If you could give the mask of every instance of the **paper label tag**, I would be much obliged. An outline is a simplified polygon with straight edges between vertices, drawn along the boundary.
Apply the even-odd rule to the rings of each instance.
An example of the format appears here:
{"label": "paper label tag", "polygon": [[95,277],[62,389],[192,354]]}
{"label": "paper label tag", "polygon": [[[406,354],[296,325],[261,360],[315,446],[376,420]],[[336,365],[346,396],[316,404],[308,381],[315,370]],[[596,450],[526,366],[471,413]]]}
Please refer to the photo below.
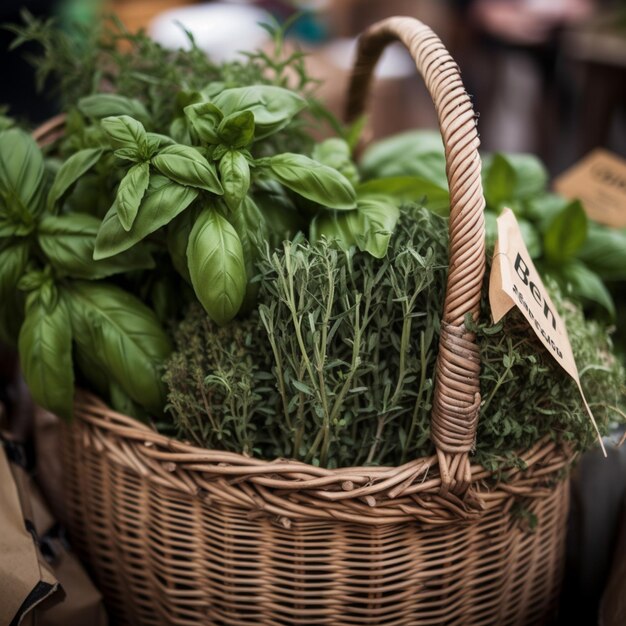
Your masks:
{"label": "paper label tag", "polygon": [[554,190],[566,197],[572,199],[577,198],[581,200],[586,212],[590,218],[600,223],[617,228],[626,227],[626,160],[614,154],[603,149],[595,149],[575,165],[554,180]]}
{"label": "paper label tag", "polygon": [[575,382],[580,392],[585,407],[592,421],[603,451],[604,447],[598,428],[584,395],[566,328],[546,290],[527,250],[515,216],[510,209],[505,209],[497,219],[498,235],[490,278],[489,291],[489,300],[494,321],[497,322],[515,305],[529,322],[531,328],[552,356]]}

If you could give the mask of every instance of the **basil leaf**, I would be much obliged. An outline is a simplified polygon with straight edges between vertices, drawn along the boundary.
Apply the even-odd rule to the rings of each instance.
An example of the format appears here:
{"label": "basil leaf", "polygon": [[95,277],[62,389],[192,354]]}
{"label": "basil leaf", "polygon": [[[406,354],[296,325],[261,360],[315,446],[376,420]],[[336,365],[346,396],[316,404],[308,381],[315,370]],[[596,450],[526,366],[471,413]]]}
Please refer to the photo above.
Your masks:
{"label": "basil leaf", "polygon": [[448,189],[445,154],[441,134],[437,131],[412,131],[407,133],[403,133],[372,144],[364,153],[360,162],[360,169],[365,179],[410,176],[416,176],[431,182],[441,188]]}
{"label": "basil leaf", "polygon": [[0,307],[4,303],[9,296],[17,287],[18,282],[25,270],[29,256],[29,244],[24,241],[18,241],[0,250]]}
{"label": "basil leaf", "polygon": [[501,207],[503,203],[510,202],[514,197],[514,191],[516,183],[516,176],[514,170],[505,157],[500,154],[494,154],[490,162],[486,163],[483,172],[483,181],[484,193],[487,204],[492,210],[496,210]]}
{"label": "basil leaf", "polygon": [[256,86],[235,88],[223,90],[213,98],[213,102],[227,115],[237,112],[250,111],[254,115],[255,129],[255,136],[257,140],[272,134],[285,127],[293,117],[306,107],[306,100],[292,91],[274,86],[258,85]]}
{"label": "basil leaf", "polygon": [[272,248],[277,247],[283,240],[293,238],[297,232],[305,232],[308,222],[296,208],[282,187],[274,181],[266,181],[258,184],[255,193],[254,199],[262,214],[267,227],[269,241]]}
{"label": "basil leaf", "polygon": [[418,176],[403,176],[370,180],[357,185],[356,192],[359,199],[371,197],[376,198],[390,198],[399,203],[418,202],[433,212],[446,215],[449,211],[450,203],[448,190]]}
{"label": "basil leaf", "polygon": [[162,413],[165,397],[164,387],[161,379],[161,365],[171,352],[170,342],[153,312],[133,295],[112,285],[96,282],[75,281],[66,288],[73,332],[78,352],[92,355],[112,379],[137,403],[155,413]]}
{"label": "basil leaf", "polygon": [[144,156],[139,148],[135,147],[127,147],[125,148],[120,148],[114,151],[114,155],[118,158],[128,160],[132,162],[144,162]]}
{"label": "basil leaf", "polygon": [[537,223],[540,232],[545,232],[548,226],[555,216],[561,212],[570,202],[560,195],[550,193],[546,193],[527,200],[524,204],[524,215],[532,221]]}
{"label": "basil leaf", "polygon": [[74,213],[74,214],[46,217],[41,221],[38,232],[38,241],[43,251],[57,271],[75,278],[98,279],[115,274],[138,269],[150,269],[154,267],[154,262],[150,254],[144,249],[138,247],[105,260],[93,261],[93,255],[96,238],[101,221],[92,215]]}
{"label": "basil leaf", "polygon": [[93,258],[98,260],[114,256],[130,248],[150,234],[168,223],[191,204],[198,194],[196,189],[179,185],[160,175],[153,175],[137,216],[130,230],[126,231],[119,220],[116,202],[105,216],[98,232]]}
{"label": "basil leaf", "polygon": [[543,164],[536,156],[529,154],[507,154],[505,158],[515,174],[515,185],[512,197],[516,199],[525,199],[541,193],[545,190],[548,180],[548,174]]}
{"label": "basil leaf", "polygon": [[235,150],[229,150],[224,154],[219,163],[219,171],[223,187],[224,195],[224,200],[231,211],[235,210],[239,205],[247,194],[250,184],[250,170],[248,162],[246,158],[242,153]]}
{"label": "basil leaf", "polygon": [[190,233],[197,216],[195,209],[191,209],[178,216],[168,225],[167,238],[167,247],[175,269],[189,284],[191,282],[187,261],[187,249]]}
{"label": "basil leaf", "polygon": [[142,124],[138,121],[127,115],[113,117],[108,117],[102,120],[102,126],[111,142],[114,148],[135,148],[143,153],[147,148],[148,140],[146,131]]}
{"label": "basil leaf", "polygon": [[174,145],[163,148],[152,160],[152,164],[163,175],[180,184],[193,186],[219,195],[224,192],[216,174],[214,166],[197,150],[193,147],[180,145]]}
{"label": "basil leaf", "polygon": [[253,141],[255,127],[254,116],[251,111],[246,111],[239,113],[234,113],[224,118],[220,124],[218,130],[218,134],[223,144],[233,148],[241,148],[246,146]]}
{"label": "basil leaf", "polygon": [[199,300],[212,320],[222,326],[235,316],[241,307],[246,291],[246,271],[241,242],[233,226],[214,208],[207,208],[199,215],[190,233],[187,251],[188,264],[192,285]]}
{"label": "basil leaf", "polygon": [[324,236],[328,239],[335,239],[341,247],[348,248],[353,245],[377,258],[383,258],[386,254],[390,239],[400,214],[399,209],[392,204],[380,200],[368,199],[359,202],[358,210],[341,213],[329,214],[322,214],[316,217],[311,230],[311,237],[314,242]]}
{"label": "basil leaf", "polygon": [[576,255],[593,271],[606,281],[617,280],[626,280],[626,231],[606,227],[596,224],[590,223],[587,239]]}
{"label": "basil leaf", "polygon": [[54,182],[48,194],[48,206],[51,210],[72,185],[92,167],[96,164],[102,155],[103,150],[99,148],[88,148],[75,153],[64,162],[59,169],[55,177]]}
{"label": "basil leaf", "polygon": [[232,214],[232,224],[238,234],[242,247],[247,280],[246,292],[242,306],[242,310],[251,310],[256,304],[258,290],[260,286],[258,282],[250,282],[256,274],[256,265],[266,240],[268,239],[267,226],[264,216],[255,202],[250,196],[246,196]]}
{"label": "basil leaf", "polygon": [[121,181],[117,193],[116,202],[118,218],[123,227],[126,231],[130,230],[136,218],[141,201],[148,187],[149,181],[149,165],[146,161],[132,166]]}
{"label": "basil leaf", "polygon": [[575,259],[570,259],[551,272],[560,284],[564,286],[566,293],[578,300],[582,298],[600,305],[607,311],[613,319],[615,316],[615,306],[612,298],[606,287],[598,275],[585,266],[583,263]]}
{"label": "basil leaf", "polygon": [[359,173],[352,159],[350,147],[347,142],[342,139],[336,138],[330,138],[316,145],[313,150],[312,158],[321,163],[337,170],[345,176],[353,185],[357,185],[359,181]]}
{"label": "basil leaf", "polygon": [[189,121],[186,117],[178,117],[172,121],[169,127],[169,134],[176,143],[183,144],[188,144],[192,143],[192,135],[191,133],[192,127]]}
{"label": "basil leaf", "polygon": [[0,250],[0,339],[10,345],[14,345],[22,320],[23,294],[18,289],[18,284],[26,269],[29,257],[29,244],[24,241],[18,241]]}
{"label": "basil leaf", "polygon": [[175,145],[176,142],[171,138],[165,135],[157,133],[149,132],[147,134],[147,140],[148,150],[151,156],[158,151],[168,146]]}
{"label": "basil leaf", "polygon": [[588,220],[580,201],[574,201],[569,204],[551,220],[543,236],[543,244],[545,256],[548,263],[559,264],[573,256],[582,246],[587,236]]}
{"label": "basil leaf", "polygon": [[74,384],[74,376],[72,360],[72,334],[68,310],[62,298],[57,298],[47,306],[45,300],[40,292],[34,292],[28,296],[25,319],[19,334],[18,346],[22,371],[26,382],[36,402],[46,409],[66,419],[71,419],[73,406]]}
{"label": "basil leaf", "polygon": [[0,133],[0,207],[2,207],[3,218],[12,223],[30,228],[34,223],[33,217],[40,213],[41,206],[41,199],[44,182],[44,165],[42,153],[30,135],[19,129],[9,129]]}
{"label": "basil leaf", "polygon": [[81,98],[78,103],[78,109],[87,117],[94,119],[100,119],[112,116],[120,116],[125,115],[146,122],[149,120],[149,115],[144,105],[138,100],[129,98],[116,94],[95,94]]}
{"label": "basil leaf", "polygon": [[542,253],[542,247],[541,238],[535,226],[530,222],[519,217],[518,223],[521,234],[527,249],[532,259],[538,259]]}
{"label": "basil leaf", "polygon": [[220,139],[218,133],[218,128],[223,118],[223,113],[216,105],[210,102],[202,102],[184,107],[184,112],[192,127],[203,142],[211,144],[220,144]]}
{"label": "basil leaf", "polygon": [[[106,372],[102,364],[93,353],[83,347],[82,350],[75,339],[75,349],[73,353],[76,366],[75,371],[79,380],[79,386],[85,380],[94,391],[99,394],[101,398],[105,398],[109,392],[111,381]],[[81,343],[88,346],[88,341],[83,340]],[[70,296],[63,295],[67,298]]]}
{"label": "basil leaf", "polygon": [[293,191],[306,198],[327,207],[342,210],[348,210],[356,207],[356,196],[353,186],[342,174],[305,156],[291,153],[285,153],[267,159],[270,171],[279,182]]}

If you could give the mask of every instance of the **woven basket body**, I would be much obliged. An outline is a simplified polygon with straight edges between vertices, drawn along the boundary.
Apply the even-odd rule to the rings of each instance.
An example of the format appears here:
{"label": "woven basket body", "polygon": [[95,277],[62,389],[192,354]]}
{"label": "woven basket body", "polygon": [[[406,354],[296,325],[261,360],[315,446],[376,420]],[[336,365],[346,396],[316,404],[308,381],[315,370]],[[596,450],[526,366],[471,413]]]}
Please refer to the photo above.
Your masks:
{"label": "woven basket body", "polygon": [[[343,484],[343,489],[367,490],[387,479],[390,490],[405,487],[391,505],[373,506],[366,496],[336,502],[321,489],[273,492],[271,483],[284,475],[277,463],[262,466],[237,463],[227,455],[199,450],[136,427],[131,419],[115,414],[90,396],[79,399],[74,425],[64,427],[63,459],[69,529],[74,545],[90,566],[107,600],[113,625],[233,625],[412,625],[445,624],[471,625],[546,624],[553,616],[562,575],[569,482],[557,478],[568,460],[546,445],[527,454],[529,468],[506,483],[480,492],[487,508],[475,517],[459,503],[459,512],[438,499],[438,481],[420,479],[434,458],[420,460],[403,467],[412,487],[397,480],[395,469],[332,471],[292,468],[292,482],[313,481]],[[489,479],[486,471],[475,468],[476,486]],[[226,474],[210,468],[229,469]]]}
{"label": "woven basket body", "polygon": [[348,99],[348,119],[362,113],[373,68],[385,45],[398,38],[408,47],[434,101],[445,146],[450,197],[450,264],[442,318],[431,426],[435,454],[397,467],[360,467],[329,470],[283,459],[266,462],[220,451],[199,449],[160,435],[125,416],[114,413],[93,396],[78,394],[74,424],[65,426],[63,455],[70,533],[107,597],[114,624],[263,625],[338,625],[515,624],[521,626],[546,623],[552,616],[562,573],[566,514],[568,510],[567,470],[571,459],[561,446],[545,440],[520,453],[525,467],[498,477],[471,462],[479,411],[479,354],[474,335],[464,327],[467,314],[477,318],[485,268],[483,200],[474,112],[455,64],[435,34],[415,19],[393,18],[374,25],[361,39]]}

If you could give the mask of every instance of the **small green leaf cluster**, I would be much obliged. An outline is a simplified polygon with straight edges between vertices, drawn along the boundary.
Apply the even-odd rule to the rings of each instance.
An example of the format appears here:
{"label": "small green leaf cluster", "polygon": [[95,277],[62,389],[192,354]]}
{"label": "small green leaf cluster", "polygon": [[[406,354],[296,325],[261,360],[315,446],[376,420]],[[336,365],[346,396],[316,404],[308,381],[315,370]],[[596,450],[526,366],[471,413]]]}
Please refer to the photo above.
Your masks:
{"label": "small green leaf cluster", "polygon": [[[98,229],[93,258],[97,261],[113,259],[130,251],[163,228],[172,263],[190,283],[209,316],[218,324],[226,324],[238,313],[247,297],[252,300],[249,284],[259,247],[271,237],[281,240],[290,230],[289,220],[302,215],[302,201],[312,216],[324,208],[360,214],[353,185],[339,170],[299,153],[273,154],[268,139],[285,129],[306,105],[306,99],[292,91],[272,85],[226,88],[222,83],[212,83],[200,92],[188,93],[181,115],[170,122],[168,135],[146,130],[150,118],[139,101],[108,93],[81,98],[72,123],[78,132],[67,134],[63,151],[70,155],[59,168],[48,196],[49,209],[54,210],[90,171],[103,173],[117,184],[110,195],[114,198]],[[379,238],[380,220],[360,224],[362,237]],[[266,213],[263,207],[273,203],[273,195],[282,199],[276,210]]]}
{"label": "small green leaf cluster", "polygon": [[[325,238],[313,244],[300,237],[264,254],[259,263],[260,288],[258,309],[246,321],[217,328],[198,307],[192,308],[176,331],[176,349],[166,367],[169,405],[179,437],[207,447],[216,447],[266,458],[289,457],[328,467],[374,464],[396,465],[432,452],[429,423],[447,265],[447,221],[424,209],[408,208],[401,215],[386,256],[381,259],[357,249],[340,250]],[[482,401],[475,460],[493,468],[520,464],[517,454],[545,436],[567,439],[579,450],[593,443],[595,435],[574,384],[543,349],[520,316],[510,316],[505,323],[493,325],[486,314],[475,327],[481,347],[481,385]],[[611,345],[601,324],[585,321],[579,309],[562,298],[556,285],[550,282],[551,293],[572,334],[573,349],[581,368],[582,383],[602,430],[612,416],[617,419],[624,400],[624,368],[611,356]]]}

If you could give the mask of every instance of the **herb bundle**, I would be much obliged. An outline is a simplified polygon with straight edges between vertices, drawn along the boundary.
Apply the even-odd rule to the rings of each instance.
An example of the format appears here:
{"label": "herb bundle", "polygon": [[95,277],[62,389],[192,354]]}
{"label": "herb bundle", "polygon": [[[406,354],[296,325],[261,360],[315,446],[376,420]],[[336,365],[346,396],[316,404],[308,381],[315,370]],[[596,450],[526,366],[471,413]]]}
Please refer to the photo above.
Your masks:
{"label": "herb bundle", "polygon": [[[195,307],[176,330],[176,348],[166,370],[169,404],[179,436],[206,447],[218,447],[268,458],[288,457],[330,467],[370,464],[395,465],[430,453],[429,421],[447,258],[447,222],[428,211],[414,208],[403,214],[383,260],[356,250],[340,251],[327,240],[312,244],[303,239],[285,243],[281,249],[267,252],[259,263],[261,283],[259,310],[247,322],[218,329]],[[571,380],[562,372],[529,331],[521,316],[511,315],[506,323],[492,325],[485,314],[476,328],[481,348],[481,389],[483,400],[477,438],[476,459],[490,468],[516,462],[516,452],[528,448],[544,436],[565,438],[580,450],[594,442],[594,432]],[[623,398],[623,367],[611,356],[611,346],[601,325],[585,322],[579,310],[561,298],[555,285],[552,294],[570,330],[574,352],[581,366],[583,383],[601,428],[618,415]]]}

